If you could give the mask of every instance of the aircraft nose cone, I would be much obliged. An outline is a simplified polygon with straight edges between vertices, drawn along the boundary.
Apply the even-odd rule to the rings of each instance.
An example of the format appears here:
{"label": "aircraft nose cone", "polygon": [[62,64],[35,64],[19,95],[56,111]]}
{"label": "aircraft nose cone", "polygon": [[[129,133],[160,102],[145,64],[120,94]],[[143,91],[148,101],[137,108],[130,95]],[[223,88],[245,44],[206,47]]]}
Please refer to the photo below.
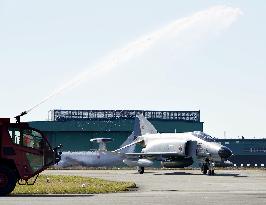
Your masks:
{"label": "aircraft nose cone", "polygon": [[218,152],[219,156],[223,159],[227,159],[228,158],[232,155],[232,151],[228,148],[224,146],[222,146]]}

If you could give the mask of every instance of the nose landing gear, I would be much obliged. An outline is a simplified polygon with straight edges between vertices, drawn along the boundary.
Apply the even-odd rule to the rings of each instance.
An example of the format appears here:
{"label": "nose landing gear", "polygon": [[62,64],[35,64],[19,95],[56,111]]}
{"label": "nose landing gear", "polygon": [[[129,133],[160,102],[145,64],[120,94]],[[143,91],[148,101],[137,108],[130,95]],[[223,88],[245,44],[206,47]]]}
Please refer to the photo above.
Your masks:
{"label": "nose landing gear", "polygon": [[214,171],[214,167],[212,163],[210,163],[210,161],[207,157],[204,163],[203,163],[201,167],[201,171],[204,175],[209,174],[207,175],[213,176],[215,174]]}

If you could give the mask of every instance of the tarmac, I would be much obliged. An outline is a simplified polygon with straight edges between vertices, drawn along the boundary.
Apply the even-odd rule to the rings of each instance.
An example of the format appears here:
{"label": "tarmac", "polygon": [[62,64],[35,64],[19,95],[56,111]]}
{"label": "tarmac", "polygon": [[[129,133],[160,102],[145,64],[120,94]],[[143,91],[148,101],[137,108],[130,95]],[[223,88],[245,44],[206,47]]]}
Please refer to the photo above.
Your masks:
{"label": "tarmac", "polygon": [[81,195],[48,195],[30,196],[32,195],[0,197],[0,204],[7,205],[29,205],[33,204],[40,205],[46,204],[57,205],[71,205],[75,204],[82,205],[88,204],[93,205],[107,205],[130,204],[130,205],[151,204],[155,205],[160,204],[191,204],[195,205],[218,204],[266,204],[266,170],[216,170],[216,175],[212,176],[202,175],[199,170],[147,170],[143,175],[137,174],[135,170],[50,170],[43,172],[47,174],[76,175],[94,177],[118,181],[133,181],[137,184],[138,188],[128,192],[107,194]]}

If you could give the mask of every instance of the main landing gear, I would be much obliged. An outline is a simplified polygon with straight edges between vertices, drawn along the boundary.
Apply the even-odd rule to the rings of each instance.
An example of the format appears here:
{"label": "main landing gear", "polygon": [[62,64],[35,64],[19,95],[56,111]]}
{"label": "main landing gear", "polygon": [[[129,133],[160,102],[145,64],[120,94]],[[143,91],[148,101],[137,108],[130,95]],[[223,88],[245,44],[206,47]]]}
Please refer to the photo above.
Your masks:
{"label": "main landing gear", "polygon": [[137,170],[139,174],[143,174],[144,172],[144,167],[139,166],[138,165]]}
{"label": "main landing gear", "polygon": [[215,174],[214,172],[214,168],[212,164],[212,162],[211,164],[209,160],[207,157],[205,161],[202,165],[201,167],[201,171],[205,176],[206,174],[210,175],[210,176]]}

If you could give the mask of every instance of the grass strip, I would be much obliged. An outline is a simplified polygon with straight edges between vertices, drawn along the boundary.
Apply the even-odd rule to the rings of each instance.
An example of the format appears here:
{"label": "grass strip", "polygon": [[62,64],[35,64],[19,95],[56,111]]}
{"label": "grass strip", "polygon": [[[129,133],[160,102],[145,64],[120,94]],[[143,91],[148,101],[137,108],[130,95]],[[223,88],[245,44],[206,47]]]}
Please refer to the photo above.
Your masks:
{"label": "grass strip", "polygon": [[111,181],[95,178],[76,176],[51,175],[40,175],[35,184],[33,185],[17,185],[12,194],[37,194],[35,195],[42,194],[89,194],[110,193],[127,191],[131,188],[136,188],[136,184],[132,182],[121,182]]}

